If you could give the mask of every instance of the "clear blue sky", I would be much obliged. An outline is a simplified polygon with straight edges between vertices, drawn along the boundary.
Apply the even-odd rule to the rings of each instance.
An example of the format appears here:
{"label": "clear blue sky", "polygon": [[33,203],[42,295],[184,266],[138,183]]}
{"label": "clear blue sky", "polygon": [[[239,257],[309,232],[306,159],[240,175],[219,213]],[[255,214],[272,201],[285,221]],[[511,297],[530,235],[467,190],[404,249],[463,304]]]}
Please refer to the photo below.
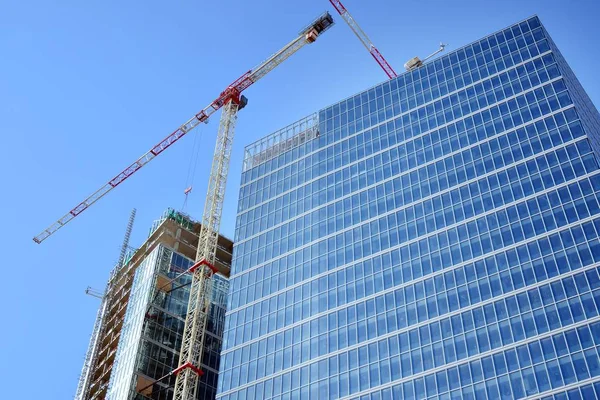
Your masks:
{"label": "clear blue sky", "polygon": [[[0,332],[0,374],[4,379],[3,399],[67,399],[73,396],[99,301],[83,294],[88,285],[103,289],[107,275],[118,255],[119,247],[131,207],[139,209],[132,244],[142,243],[153,220],[168,206],[181,207],[193,139],[191,134],[40,246],[30,239],[215,98],[226,85],[295,37],[298,31],[326,8],[334,13],[327,0],[294,1],[236,0],[225,2],[191,1],[3,1],[0,14],[0,126],[3,142],[0,151],[3,220],[1,233],[4,279],[0,300],[4,310]],[[430,54],[442,40],[455,48],[537,13],[596,104],[600,106],[600,82],[597,77],[600,58],[598,50],[600,4],[597,0],[373,1],[345,0],[346,5],[397,72],[408,58]],[[385,76],[340,18],[334,14],[337,25],[246,92],[250,105],[240,113],[222,231],[229,235],[233,234],[243,146],[333,102],[383,81]],[[201,157],[186,212],[200,218],[205,188],[219,116],[202,128]]]}

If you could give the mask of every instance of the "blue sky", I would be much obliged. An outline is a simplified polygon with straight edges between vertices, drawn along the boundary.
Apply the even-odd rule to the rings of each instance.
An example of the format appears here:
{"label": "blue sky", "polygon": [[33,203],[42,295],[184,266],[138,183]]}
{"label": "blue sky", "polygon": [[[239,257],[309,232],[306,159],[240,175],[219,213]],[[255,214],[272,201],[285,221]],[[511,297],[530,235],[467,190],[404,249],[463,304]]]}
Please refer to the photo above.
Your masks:
{"label": "blue sky", "polygon": [[[4,311],[0,333],[0,374],[8,382],[1,397],[9,399],[65,399],[73,396],[99,301],[83,293],[88,284],[101,290],[118,254],[129,212],[134,206],[139,210],[131,244],[141,245],[153,220],[168,206],[181,208],[194,137],[190,134],[85,213],[40,246],[30,239],[214,99],[227,84],[293,39],[298,31],[324,10],[329,9],[338,23],[314,44],[306,47],[246,92],[250,104],[239,114],[222,231],[233,236],[243,146],[323,107],[384,80],[384,74],[326,0],[295,1],[233,0],[226,2],[175,1],[56,1],[4,1],[0,10],[0,123],[3,144],[0,150],[0,168],[3,187],[0,203],[4,220],[0,231],[5,279],[0,298]],[[397,72],[408,58],[430,54],[442,40],[455,48],[537,13],[596,105],[600,105],[600,81],[596,78],[600,57],[595,40],[600,37],[600,4],[597,0],[373,1],[345,0],[345,4]],[[197,133],[201,151],[192,192],[185,211],[200,219],[219,115]]]}

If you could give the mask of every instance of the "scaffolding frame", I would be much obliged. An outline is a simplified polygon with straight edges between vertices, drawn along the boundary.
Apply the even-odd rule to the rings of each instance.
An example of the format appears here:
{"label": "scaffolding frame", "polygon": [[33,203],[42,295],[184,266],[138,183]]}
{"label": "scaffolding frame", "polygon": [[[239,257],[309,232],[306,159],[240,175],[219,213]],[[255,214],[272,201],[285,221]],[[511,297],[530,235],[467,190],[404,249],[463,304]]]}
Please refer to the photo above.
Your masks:
{"label": "scaffolding frame", "polygon": [[90,387],[91,382],[92,372],[97,363],[97,359],[99,343],[99,338],[102,337],[107,325],[104,320],[107,314],[107,308],[111,301],[113,296],[115,280],[125,265],[128,253],[131,252],[129,244],[136,213],[135,207],[131,212],[126,229],[118,260],[110,274],[101,301],[96,317],[85,358],[84,364],[82,368],[75,397],[76,400],[83,400]]}
{"label": "scaffolding frame", "polygon": [[[139,249],[126,251],[123,264],[120,268],[115,267],[111,273],[103,301],[99,310],[100,322],[95,322],[92,337],[78,386],[76,400],[93,400],[105,398],[108,391],[112,369],[116,354],[134,277],[137,269],[142,262],[157,246],[161,244],[182,254],[191,259],[196,255],[201,224],[191,219],[188,215],[169,208],[153,224],[147,239]],[[215,265],[219,272],[229,278],[233,242],[223,235],[219,235]]]}

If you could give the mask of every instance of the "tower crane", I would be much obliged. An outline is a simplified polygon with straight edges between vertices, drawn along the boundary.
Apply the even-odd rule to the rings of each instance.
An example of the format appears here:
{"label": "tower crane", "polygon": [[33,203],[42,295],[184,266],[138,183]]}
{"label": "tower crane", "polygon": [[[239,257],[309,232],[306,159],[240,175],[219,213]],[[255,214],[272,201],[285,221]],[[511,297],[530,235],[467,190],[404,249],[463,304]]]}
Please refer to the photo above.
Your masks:
{"label": "tower crane", "polygon": [[371,41],[355,20],[344,6],[340,0],[329,0],[332,5],[340,15],[347,23],[371,55],[384,71],[390,79],[397,77],[397,74]]}
{"label": "tower crane", "polygon": [[198,379],[203,373],[200,367],[202,359],[211,288],[210,279],[217,270],[215,266],[218,235],[224,201],[226,183],[237,115],[238,111],[247,104],[247,99],[241,93],[307,44],[314,42],[318,36],[330,28],[334,23],[330,14],[326,11],[300,32],[297,37],[255,68],[250,70],[233,82],[211,103],[187,121],[99,189],[38,235],[33,240],[39,244],[76,217],[200,124],[208,122],[209,117],[223,107],[212,162],[195,263],[188,271],[193,275],[178,368],[171,372],[176,375],[174,400],[191,400],[195,398]]}
{"label": "tower crane", "polygon": [[298,37],[254,69],[249,71],[227,88],[220,97],[223,107],[212,164],[196,257],[196,263],[189,269],[193,274],[178,367],[173,400],[195,400],[198,379],[202,372],[199,367],[202,359],[207,317],[209,309],[210,278],[216,271],[215,263],[218,235],[221,218],[231,150],[238,110],[242,102],[240,92],[264,76],[305,45],[314,42],[317,37],[333,25],[333,19],[329,13],[325,12],[299,33]]}
{"label": "tower crane", "polygon": [[232,129],[231,123],[235,124],[235,118],[222,118],[230,114],[234,114],[246,105],[247,99],[240,93],[263,77],[278,65],[305,45],[315,41],[318,35],[333,25],[333,19],[329,13],[325,12],[312,23],[299,33],[299,36],[254,69],[250,70],[229,85],[216,99],[149,150],[109,181],[56,221],[32,239],[39,244],[75,218],[107,194],[196,127],[201,123],[208,123],[209,118],[222,107],[227,106],[223,112],[219,134],[225,128]]}

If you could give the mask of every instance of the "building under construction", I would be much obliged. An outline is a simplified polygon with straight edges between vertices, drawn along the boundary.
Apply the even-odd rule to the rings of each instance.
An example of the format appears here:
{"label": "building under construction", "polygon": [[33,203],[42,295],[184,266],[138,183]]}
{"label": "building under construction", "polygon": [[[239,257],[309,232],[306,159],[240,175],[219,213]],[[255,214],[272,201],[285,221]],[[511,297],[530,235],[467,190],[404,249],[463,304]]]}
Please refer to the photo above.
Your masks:
{"label": "building under construction", "polygon": [[[77,390],[76,400],[109,399],[172,399],[176,374],[169,374],[177,369],[192,277],[187,271],[193,265],[197,249],[200,224],[181,213],[169,208],[153,225],[146,240],[139,249],[125,252],[125,246],[118,263],[110,275],[100,306]],[[216,267],[218,271],[211,281],[212,286],[203,359],[201,367],[204,373],[200,379],[197,394],[198,399],[209,399],[215,397],[219,364],[233,244],[229,239],[219,235]],[[130,233],[132,220],[127,228]]]}
{"label": "building under construction", "polygon": [[[324,12],[298,33],[295,38],[256,67],[246,72],[224,89],[213,101],[80,203],[33,238],[34,242],[40,244],[130,177],[201,123],[207,123],[214,113],[222,109],[208,184],[202,222],[195,236],[196,225],[184,217],[173,213],[158,225],[174,220],[175,230],[166,235],[159,229],[153,230],[147,242],[125,262],[119,263],[110,280],[100,310],[78,390],[78,398],[129,398],[132,393],[135,397],[162,398],[164,392],[169,392],[174,377],[173,397],[178,400],[193,400],[199,396],[211,398],[216,390],[216,365],[221,344],[220,333],[222,321],[220,306],[227,288],[232,244],[219,234],[234,134],[238,111],[246,106],[248,100],[242,93],[306,45],[311,44],[335,23],[329,12]],[[195,262],[188,267],[173,265],[173,257],[183,247],[191,252],[180,254]],[[187,307],[178,297],[181,293],[174,290],[189,290]],[[186,241],[182,239],[187,229],[192,236]],[[175,366],[175,349],[180,349],[178,361]],[[177,227],[178,218],[189,225]],[[186,271],[182,276],[176,275],[182,268]],[[162,378],[158,372],[168,372]],[[165,334],[166,326],[173,329]],[[187,283],[185,273],[191,274]]]}

